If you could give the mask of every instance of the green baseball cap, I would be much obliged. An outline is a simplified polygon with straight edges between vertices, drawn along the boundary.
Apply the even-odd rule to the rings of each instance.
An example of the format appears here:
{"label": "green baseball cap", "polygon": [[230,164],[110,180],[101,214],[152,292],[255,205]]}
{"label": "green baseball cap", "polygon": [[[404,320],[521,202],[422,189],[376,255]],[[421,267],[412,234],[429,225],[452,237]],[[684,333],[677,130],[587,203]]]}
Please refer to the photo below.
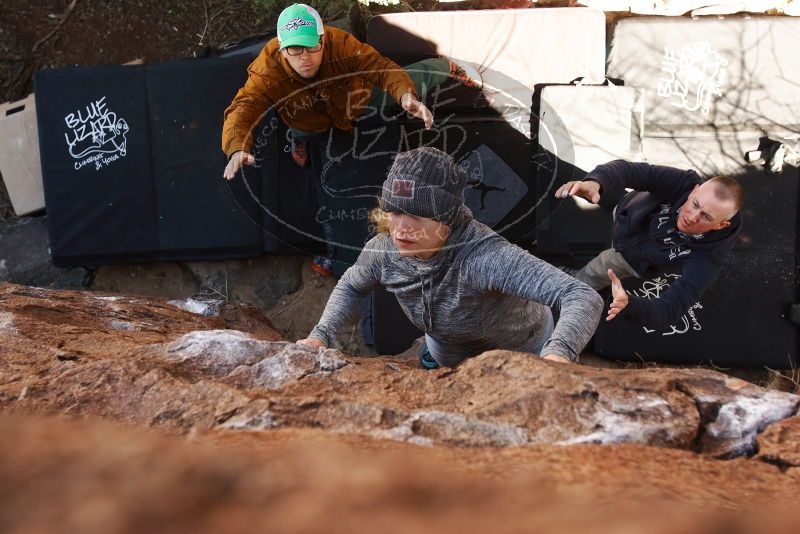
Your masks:
{"label": "green baseball cap", "polygon": [[293,4],[282,11],[278,18],[278,37],[281,49],[291,46],[313,47],[320,41],[320,35],[324,34],[323,24],[318,12],[306,4]]}

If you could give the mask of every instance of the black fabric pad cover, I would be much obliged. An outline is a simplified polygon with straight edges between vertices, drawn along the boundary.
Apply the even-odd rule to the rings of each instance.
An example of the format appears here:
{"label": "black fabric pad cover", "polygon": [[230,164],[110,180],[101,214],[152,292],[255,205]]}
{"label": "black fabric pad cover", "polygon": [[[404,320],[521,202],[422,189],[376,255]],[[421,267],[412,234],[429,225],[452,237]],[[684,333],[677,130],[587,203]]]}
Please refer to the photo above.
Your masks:
{"label": "black fabric pad cover", "polygon": [[260,216],[256,210],[241,210],[229,191],[229,186],[238,189],[242,187],[240,176],[229,184],[221,175],[227,160],[218,145],[222,129],[223,111],[231,102],[232,96],[245,81],[247,60],[242,58],[174,62],[150,66],[147,70],[147,87],[150,106],[154,188],[158,213],[159,256],[184,259],[235,256],[241,254],[258,254],[261,249],[261,228],[252,221]]}
{"label": "black fabric pad cover", "polygon": [[[151,172],[149,115],[144,66],[108,67],[73,67],[39,71],[35,79],[37,115],[51,254],[56,265],[69,265],[99,262],[104,258],[154,258],[158,252],[157,215]],[[99,152],[113,149],[113,141],[93,143],[89,134],[93,127],[103,126],[99,116],[70,128],[66,119],[71,113],[75,121],[77,112],[87,115],[86,107],[98,101],[103,114],[112,122],[124,120],[130,129],[124,134],[125,151]],[[99,155],[119,158],[97,169],[97,163],[88,160]],[[67,142],[82,138],[76,143],[74,153],[87,155],[77,158],[71,156]]]}
{"label": "black fabric pad cover", "polygon": [[[535,220],[536,254],[545,257],[552,255],[567,256],[582,264],[610,246],[611,238],[612,210],[624,193],[624,189],[603,192],[598,209],[582,210],[572,198],[556,199],[554,195],[556,190],[568,181],[583,180],[588,173],[569,162],[576,160],[574,145],[559,146],[559,157],[542,147],[539,141],[541,97],[543,91],[547,86],[560,84],[540,84],[535,87],[532,104],[531,130],[534,134],[534,166],[536,170],[536,187],[538,204]],[[563,124],[558,116],[549,116],[550,124]]]}
{"label": "black fabric pad cover", "polygon": [[[730,263],[701,298],[700,305],[670,327],[647,333],[642,326],[620,317],[609,322],[601,320],[595,339],[595,351],[600,355],[633,361],[640,360],[681,364],[708,362],[721,366],[786,369],[798,365],[797,353],[800,330],[788,320],[790,305],[798,300],[798,224],[797,214],[800,170],[792,167],[781,175],[770,176],[759,170],[750,170],[736,177],[746,189],[743,229],[732,254]],[[627,291],[642,292],[643,284],[653,287],[654,275],[641,280],[627,279],[622,282]]]}
{"label": "black fabric pad cover", "polygon": [[[260,224],[253,224],[259,213],[242,209],[235,201],[237,191],[242,194],[243,185],[239,179],[228,183],[221,177],[226,161],[219,147],[223,112],[246,77],[247,58],[184,60],[159,65],[82,67],[47,70],[36,73],[36,89],[41,153],[52,256],[56,265],[66,266],[154,260],[207,259],[259,254],[263,247]],[[64,122],[69,113],[87,115],[87,106],[101,98],[105,110],[128,125],[124,136],[125,148],[111,155],[117,158],[97,168],[96,164],[75,168],[77,160],[70,155],[64,136],[74,136],[76,131]]]}
{"label": "black fabric pad cover", "polygon": [[[291,155],[291,146],[287,138],[287,127],[275,112],[271,109],[256,129],[252,152],[257,161],[258,177],[253,169],[252,174],[255,181],[251,184],[252,188],[261,187],[261,204],[257,206],[264,229],[264,250],[268,252],[320,252],[326,249],[321,227],[316,220],[318,209],[316,193],[317,167],[313,160],[304,168],[298,167]],[[252,172],[248,169],[248,178]]]}
{"label": "black fabric pad cover", "polygon": [[581,209],[573,198],[557,199],[554,195],[556,190],[568,181],[583,180],[587,173],[538,146],[535,158],[537,171],[537,190],[540,203],[535,218],[536,254],[544,257],[548,255],[566,255],[577,260],[582,264],[611,246],[612,210],[625,190],[604,192],[598,208],[586,210]]}
{"label": "black fabric pad cover", "polygon": [[[521,242],[531,237],[537,207],[536,184],[536,174],[532,159],[533,153],[531,140],[500,117],[486,114],[481,120],[460,119],[456,117],[450,119],[450,134],[447,140],[451,145],[458,142],[463,135],[463,142],[454,156],[461,158],[464,154],[477,149],[483,145],[488,148],[506,165],[511,169],[524,184],[527,189],[523,196],[501,192],[491,192],[487,194],[486,202],[505,202],[502,211],[506,214],[493,227],[500,235],[513,242]],[[530,121],[529,112],[524,112],[525,120]],[[474,176],[470,176],[469,180],[474,180]]]}
{"label": "black fabric pad cover", "polygon": [[333,271],[339,277],[357,260],[362,247],[370,238],[369,212],[377,206],[381,188],[399,146],[401,130],[396,122],[378,124],[365,119],[352,131],[333,130],[313,141],[315,165],[319,168],[317,187],[318,211],[315,220],[321,224],[331,224],[334,234],[329,238],[333,244]]}

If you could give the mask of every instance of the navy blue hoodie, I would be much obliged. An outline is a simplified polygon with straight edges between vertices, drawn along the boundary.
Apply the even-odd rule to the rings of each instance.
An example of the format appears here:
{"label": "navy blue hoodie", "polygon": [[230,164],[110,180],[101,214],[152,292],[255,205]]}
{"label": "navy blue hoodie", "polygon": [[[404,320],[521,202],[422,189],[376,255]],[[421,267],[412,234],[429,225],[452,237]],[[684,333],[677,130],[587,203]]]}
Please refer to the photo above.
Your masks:
{"label": "navy blue hoodie", "polygon": [[696,185],[702,183],[700,176],[692,170],[682,170],[671,167],[616,160],[597,167],[584,178],[601,184],[601,192],[621,188],[634,189],[617,204],[615,221],[612,230],[612,245],[640,275],[650,272],[681,271],[681,277],[662,294],[660,299],[649,299],[630,295],[629,304],[620,315],[651,328],[663,328],[675,322],[696,302],[715,279],[726,264],[742,224],[741,214],[737,213],[730,221],[730,226],[695,236],[684,234],[677,229],[677,214]]}

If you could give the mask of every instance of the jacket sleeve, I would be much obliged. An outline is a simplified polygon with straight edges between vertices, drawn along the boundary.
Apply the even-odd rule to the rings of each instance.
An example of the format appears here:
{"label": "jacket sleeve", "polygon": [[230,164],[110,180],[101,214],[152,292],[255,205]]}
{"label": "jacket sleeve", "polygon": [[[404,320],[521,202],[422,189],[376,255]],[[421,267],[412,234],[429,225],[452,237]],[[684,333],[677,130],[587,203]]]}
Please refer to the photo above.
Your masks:
{"label": "jacket sleeve", "polygon": [[389,59],[383,56],[371,46],[361,42],[352,35],[345,33],[343,37],[343,47],[344,53],[351,63],[350,68],[352,72],[360,72],[371,83],[382,88],[386,93],[390,95],[399,103],[403,94],[409,92],[418,98],[416,89],[411,79],[403,68]]}
{"label": "jacket sleeve", "polygon": [[267,89],[270,83],[266,70],[266,46],[248,68],[248,78],[244,85],[238,92],[224,113],[224,119],[222,137],[222,151],[229,157],[238,150],[251,151],[253,140],[253,130],[267,110],[274,104],[267,95]]}
{"label": "jacket sleeve", "polygon": [[638,162],[630,162],[623,160],[615,160],[604,164],[600,165],[587,174],[584,180],[593,180],[599,182],[603,192],[624,188],[628,188],[638,191],[647,191],[656,195],[669,198],[677,195],[682,191],[700,182],[699,176],[693,170],[683,170],[671,167]]}
{"label": "jacket sleeve", "polygon": [[379,235],[368,242],[362,250],[356,263],[349,268],[338,282],[330,296],[321,318],[308,337],[321,340],[329,347],[334,343],[336,334],[344,322],[359,304],[365,295],[380,284],[381,261],[386,252],[381,243],[383,236]]}
{"label": "jacket sleeve", "polygon": [[621,312],[620,316],[651,329],[663,329],[674,323],[696,303],[717,277],[727,261],[717,262],[697,257],[683,260],[681,277],[669,286],[659,298],[642,297],[634,295],[629,295],[629,302],[625,309]]}
{"label": "jacket sleeve", "polygon": [[483,254],[470,254],[465,263],[464,275],[468,284],[477,289],[503,292],[559,309],[560,315],[552,335],[543,348],[542,355],[555,354],[566,357],[574,362],[593,335],[599,322],[604,300],[593,289],[517,246],[503,240],[484,244]]}

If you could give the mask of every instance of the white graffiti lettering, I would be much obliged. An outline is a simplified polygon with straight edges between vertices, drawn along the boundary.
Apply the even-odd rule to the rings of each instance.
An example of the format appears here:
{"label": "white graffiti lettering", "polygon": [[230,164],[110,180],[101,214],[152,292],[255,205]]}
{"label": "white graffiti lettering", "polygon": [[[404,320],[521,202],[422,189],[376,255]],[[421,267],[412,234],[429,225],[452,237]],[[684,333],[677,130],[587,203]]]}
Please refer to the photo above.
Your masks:
{"label": "white graffiti lettering", "polygon": [[689,321],[685,315],[681,317],[681,323],[682,323],[680,327],[676,327],[675,325],[670,325],[671,331],[662,333],[663,336],[667,336],[677,334],[682,334],[686,333],[689,329]]}
{"label": "white graffiti lettering", "polygon": [[658,79],[657,94],[668,100],[671,105],[690,111],[700,110],[704,115],[709,115],[711,103],[715,97],[721,97],[726,83],[728,61],[710,47],[709,42],[694,42],[675,50],[666,45],[662,63],[661,70],[664,75]]}
{"label": "white graffiti lettering", "polygon": [[[695,302],[681,317],[678,323],[669,326],[667,330],[660,332],[662,336],[667,336],[684,334],[690,330],[695,331],[702,331],[702,326],[696,312],[704,308],[699,302]],[[642,283],[641,288],[637,289],[629,290],[628,293],[641,297],[650,298],[661,298],[661,294],[669,287],[670,280],[680,279],[681,275],[668,273],[651,280],[646,281]],[[643,331],[647,334],[651,334],[658,331],[642,325]]]}
{"label": "white graffiti lettering", "polygon": [[94,162],[96,171],[127,154],[127,144],[126,135],[130,129],[127,122],[108,109],[105,96],[92,102],[83,109],[69,114],[64,119],[69,131],[65,133],[65,137],[71,157],[80,161],[75,162],[74,167],[77,170]]}
{"label": "white graffiti lettering", "polygon": [[350,220],[355,221],[366,220],[369,215],[369,209],[365,207],[349,209],[337,209],[333,210],[325,206],[321,206],[317,212],[316,219],[318,223],[323,224],[329,223],[333,221],[346,221]]}
{"label": "white graffiti lettering", "polygon": [[692,322],[692,329],[696,331],[702,330],[702,326],[700,324],[695,311],[697,309],[703,309],[702,305],[697,301],[687,312]]}
{"label": "white graffiti lettering", "polygon": [[681,246],[677,246],[670,249],[669,258],[670,261],[673,261],[678,258],[687,255],[691,253],[691,249],[686,249]]}

